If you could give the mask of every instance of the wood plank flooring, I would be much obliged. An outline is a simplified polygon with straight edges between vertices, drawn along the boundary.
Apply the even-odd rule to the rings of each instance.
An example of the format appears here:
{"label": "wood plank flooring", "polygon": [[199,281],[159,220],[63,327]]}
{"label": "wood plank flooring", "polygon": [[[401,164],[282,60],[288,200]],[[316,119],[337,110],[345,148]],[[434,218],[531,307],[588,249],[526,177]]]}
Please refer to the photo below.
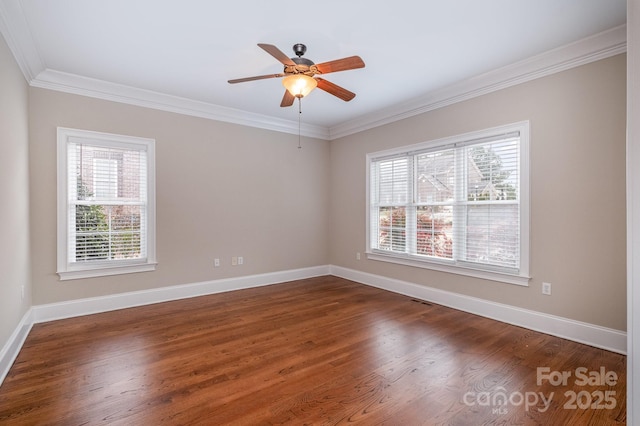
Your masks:
{"label": "wood plank flooring", "polygon": [[[350,423],[400,425],[605,425],[626,423],[626,356],[524,329],[330,276],[134,308],[35,325],[0,390],[0,425],[61,425],[316,424],[321,425]],[[554,381],[565,372],[570,374],[565,384]],[[538,377],[537,368],[548,368],[548,377]],[[606,381],[594,377],[605,371]]]}

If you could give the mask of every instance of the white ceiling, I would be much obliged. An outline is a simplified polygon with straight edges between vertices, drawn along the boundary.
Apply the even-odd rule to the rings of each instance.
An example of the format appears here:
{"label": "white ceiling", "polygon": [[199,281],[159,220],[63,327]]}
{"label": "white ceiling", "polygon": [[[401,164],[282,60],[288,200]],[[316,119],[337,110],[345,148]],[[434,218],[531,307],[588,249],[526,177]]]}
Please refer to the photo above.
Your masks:
{"label": "white ceiling", "polygon": [[0,0],[0,29],[31,85],[138,104],[285,131],[297,131],[298,107],[281,108],[279,104],[284,91],[279,78],[229,85],[228,79],[282,72],[282,65],[255,44],[267,43],[276,45],[289,56],[294,56],[291,46],[299,42],[307,45],[306,57],[318,63],[353,55],[361,56],[367,67],[322,76],[358,95],[348,103],[317,89],[301,102],[306,133],[330,138],[353,129],[393,120],[425,107],[435,107],[446,100],[481,92],[506,81],[548,72],[625,51],[626,0],[349,0],[325,0],[321,2],[244,0],[222,2],[207,0]]}

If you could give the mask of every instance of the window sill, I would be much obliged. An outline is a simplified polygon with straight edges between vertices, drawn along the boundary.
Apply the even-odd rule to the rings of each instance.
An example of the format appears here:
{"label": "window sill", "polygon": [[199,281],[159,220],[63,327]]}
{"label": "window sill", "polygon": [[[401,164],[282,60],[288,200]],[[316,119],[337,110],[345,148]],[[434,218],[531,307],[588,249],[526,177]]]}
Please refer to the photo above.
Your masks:
{"label": "window sill", "polygon": [[153,262],[154,263],[133,264],[116,266],[80,269],[57,272],[61,281],[106,276],[153,271],[156,269],[157,263]]}
{"label": "window sill", "polygon": [[522,286],[528,286],[530,277],[523,275],[510,274],[502,272],[476,269],[455,265],[450,265],[413,259],[411,258],[389,254],[384,254],[376,252],[367,252],[367,259],[427,269],[467,276],[477,278],[511,284]]}

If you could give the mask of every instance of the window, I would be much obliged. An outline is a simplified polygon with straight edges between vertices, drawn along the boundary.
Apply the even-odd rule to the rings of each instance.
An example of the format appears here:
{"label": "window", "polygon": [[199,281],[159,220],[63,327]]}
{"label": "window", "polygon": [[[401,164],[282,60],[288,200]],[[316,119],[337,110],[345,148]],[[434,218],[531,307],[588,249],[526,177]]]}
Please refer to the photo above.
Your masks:
{"label": "window", "polygon": [[490,279],[522,285],[528,285],[529,230],[528,121],[515,124],[367,155],[368,170],[367,253],[370,259],[392,262]]}
{"label": "window", "polygon": [[58,128],[58,273],[62,280],[155,270],[155,169],[154,140],[148,139],[64,128]]}

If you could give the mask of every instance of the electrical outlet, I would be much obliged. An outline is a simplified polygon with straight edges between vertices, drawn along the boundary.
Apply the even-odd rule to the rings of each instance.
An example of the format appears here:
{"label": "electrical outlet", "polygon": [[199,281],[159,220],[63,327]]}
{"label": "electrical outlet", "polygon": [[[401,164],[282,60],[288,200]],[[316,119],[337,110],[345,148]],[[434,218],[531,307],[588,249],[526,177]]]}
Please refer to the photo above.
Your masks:
{"label": "electrical outlet", "polygon": [[542,294],[547,295],[551,295],[551,283],[543,282],[542,285]]}
{"label": "electrical outlet", "polygon": [[220,260],[219,258],[215,258],[214,261],[214,267],[219,267],[220,265]]}
{"label": "electrical outlet", "polygon": [[232,257],[231,261],[231,265],[234,266],[238,265],[238,258],[236,257]]}
{"label": "electrical outlet", "polygon": [[25,287],[23,284],[21,287],[21,297],[23,301],[25,297]]}
{"label": "electrical outlet", "polygon": [[242,256],[238,257],[238,265],[243,265],[244,261]]}
{"label": "electrical outlet", "polygon": [[357,252],[356,255],[356,260],[361,260],[361,256],[360,252]]}

